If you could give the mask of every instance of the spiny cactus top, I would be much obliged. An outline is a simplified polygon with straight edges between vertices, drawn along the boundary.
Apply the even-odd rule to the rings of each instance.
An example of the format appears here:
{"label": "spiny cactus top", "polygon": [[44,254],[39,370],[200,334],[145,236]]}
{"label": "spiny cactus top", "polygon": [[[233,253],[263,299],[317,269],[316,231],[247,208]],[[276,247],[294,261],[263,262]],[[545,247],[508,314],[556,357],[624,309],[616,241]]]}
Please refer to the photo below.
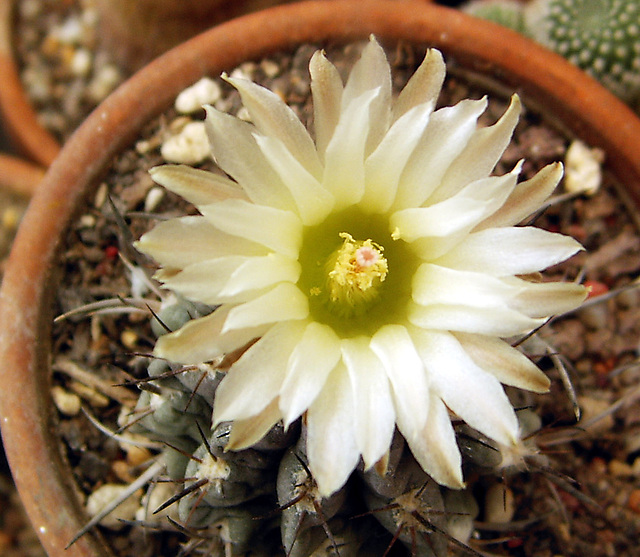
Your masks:
{"label": "spiny cactus top", "polygon": [[343,86],[337,70],[320,51],[310,61],[316,139],[275,93],[244,79],[226,78],[239,92],[252,120],[248,123],[208,107],[206,123],[216,163],[232,178],[171,164],[152,170],[153,179],[196,205],[201,214],[161,222],[136,245],[163,265],[156,277],[168,288],[190,299],[220,307],[158,340],[155,351],[159,357],[183,363],[200,363],[250,344],[222,380],[215,394],[213,423],[234,422],[227,449],[243,449],[256,443],[281,419],[287,427],[304,414],[307,458],[321,497],[339,490],[362,458],[365,469],[384,464],[396,425],[423,469],[444,486],[463,487],[461,460],[451,420],[453,413],[503,446],[518,443],[518,421],[500,383],[545,392],[549,380],[527,357],[500,338],[529,332],[551,315],[577,307],[585,297],[585,288],[574,283],[534,282],[524,277],[563,260],[581,248],[573,239],[537,229],[513,226],[540,207],[563,173],[559,164],[551,164],[531,179],[518,184],[519,164],[505,176],[489,176],[510,140],[520,112],[520,100],[514,96],[505,114],[491,127],[477,129],[477,120],[487,107],[487,100],[465,100],[452,107],[433,109],[446,72],[441,53],[432,49],[397,99],[392,97],[390,68],[381,46],[372,38]]}
{"label": "spiny cactus top", "polygon": [[525,8],[525,24],[526,32],[539,42],[558,53],[597,79],[625,101],[632,101],[640,97],[640,3],[636,0],[536,0]]}

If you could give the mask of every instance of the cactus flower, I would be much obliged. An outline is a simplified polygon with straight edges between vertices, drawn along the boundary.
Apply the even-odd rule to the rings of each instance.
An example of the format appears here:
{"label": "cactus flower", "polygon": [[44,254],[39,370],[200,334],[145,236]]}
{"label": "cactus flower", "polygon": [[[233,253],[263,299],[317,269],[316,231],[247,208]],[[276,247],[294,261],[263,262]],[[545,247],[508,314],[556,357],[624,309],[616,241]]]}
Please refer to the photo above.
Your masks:
{"label": "cactus flower", "polygon": [[249,346],[224,377],[215,394],[213,422],[233,422],[227,449],[240,450],[256,443],[281,419],[287,427],[303,415],[308,463],[322,497],[339,490],[362,459],[365,470],[384,463],[396,426],[424,470],[440,484],[460,489],[464,484],[452,418],[461,419],[502,445],[516,445],[519,439],[518,422],[502,383],[537,392],[548,390],[549,380],[537,366],[504,339],[532,331],[548,317],[577,307],[587,294],[579,284],[533,281],[532,274],[568,258],[582,247],[573,239],[517,223],[541,207],[563,174],[560,164],[551,164],[529,180],[517,183],[521,164],[503,176],[490,175],[513,133],[521,103],[515,95],[503,116],[491,127],[479,128],[476,121],[487,107],[487,100],[463,100],[454,106],[434,109],[446,70],[440,51],[432,49],[396,99],[392,93],[390,68],[381,45],[371,38],[345,84],[322,52],[316,52],[310,63],[315,129],[315,139],[278,95],[246,79],[226,78],[239,92],[251,123],[208,107],[206,125],[216,163],[230,177],[171,164],[153,169],[152,179],[193,203],[201,214],[166,220],[144,235],[136,246],[162,265],[156,276],[167,288],[192,300],[218,307],[212,314],[192,320],[157,341],[156,356],[187,364],[213,360],[242,347]]}

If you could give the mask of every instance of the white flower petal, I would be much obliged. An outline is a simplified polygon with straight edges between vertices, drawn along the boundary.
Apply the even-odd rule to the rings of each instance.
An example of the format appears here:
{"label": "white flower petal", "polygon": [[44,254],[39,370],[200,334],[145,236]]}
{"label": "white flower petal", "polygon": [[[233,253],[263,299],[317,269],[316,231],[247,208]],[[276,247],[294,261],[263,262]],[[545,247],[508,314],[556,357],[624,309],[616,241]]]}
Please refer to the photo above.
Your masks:
{"label": "white flower petal", "polygon": [[524,285],[509,283],[502,279],[479,272],[462,271],[432,264],[426,263],[420,266],[414,275],[412,284],[413,290],[412,297],[416,303],[423,306],[434,305],[463,305],[473,308],[484,308],[488,309],[504,307],[510,307],[510,302],[524,289]]}
{"label": "white flower petal", "polygon": [[432,103],[427,103],[412,108],[393,124],[376,149],[367,159],[365,163],[365,189],[364,196],[359,205],[364,211],[372,213],[383,213],[389,210],[394,199],[401,174],[409,157],[423,134],[433,107]]}
{"label": "white flower petal", "polygon": [[272,327],[232,365],[227,375],[217,388],[214,403],[214,427],[221,422],[246,419],[259,414],[277,397],[285,377],[287,361],[303,333],[304,329],[298,322],[284,322]]}
{"label": "white flower petal", "polygon": [[311,59],[309,67],[311,78],[311,89],[313,98],[314,114],[314,121],[316,140],[316,147],[319,155],[324,161],[324,154],[340,118],[343,85],[338,71],[332,63],[328,61],[323,51],[316,51]]}
{"label": "white flower petal", "polygon": [[338,365],[331,373],[322,390],[307,412],[307,455],[310,469],[318,487],[318,492],[321,497],[327,497],[342,487],[358,463],[360,455],[357,447],[353,425],[354,421],[353,395],[347,371],[343,365]]}
{"label": "white flower petal", "polygon": [[365,148],[370,126],[370,105],[378,93],[378,90],[365,92],[351,103],[347,110],[343,112],[325,152],[325,170],[322,182],[323,186],[334,196],[336,204],[333,211],[338,211],[360,201],[364,193],[365,185],[364,165],[365,155]]}
{"label": "white flower petal", "polygon": [[503,206],[479,225],[478,229],[494,227],[515,225],[541,208],[548,197],[552,194],[563,174],[563,168],[561,163],[552,163],[539,171],[535,176],[524,182],[518,184]]}
{"label": "white flower petal", "polygon": [[[441,255],[453,246],[479,222],[499,208],[504,202],[515,186],[521,165],[517,165],[513,171],[503,176],[492,176],[469,184],[453,197],[431,206],[400,210],[390,215],[390,228],[395,238],[400,238],[408,242],[423,239],[428,240],[418,244],[416,248],[423,259],[432,259]],[[441,241],[432,241],[442,237]]]}
{"label": "white flower petal", "polygon": [[214,157],[220,168],[237,181],[252,201],[259,204],[290,211],[294,206],[293,200],[277,175],[270,166],[257,145],[253,136],[255,130],[254,126],[235,117],[221,112],[210,106],[206,106],[207,117],[205,124]]}
{"label": "white flower petal", "polygon": [[437,395],[431,393],[430,397],[428,418],[421,436],[413,443],[408,443],[411,451],[419,464],[435,481],[442,485],[455,489],[460,489],[464,487],[461,465],[461,455],[456,440],[455,434],[447,408]]}
{"label": "white flower petal", "polygon": [[440,92],[446,73],[446,69],[441,52],[435,49],[429,49],[426,53],[424,60],[411,77],[408,82],[400,93],[393,107],[393,122],[413,108],[421,104],[430,103],[434,105]]}
{"label": "white flower petal", "polygon": [[225,450],[230,450],[239,451],[249,448],[254,445],[266,435],[281,418],[277,399],[274,399],[264,410],[257,415],[244,420],[235,420],[233,424],[227,445],[225,446]]}
{"label": "white flower petal", "polygon": [[348,370],[354,395],[354,402],[355,422],[354,426],[358,448],[364,460],[365,471],[376,464],[389,449],[395,427],[395,411],[388,378],[384,368],[369,346],[368,338],[364,337],[359,337],[354,339],[346,339],[342,341],[343,360]]}
{"label": "white flower petal", "polygon": [[292,353],[287,365],[287,373],[280,394],[280,408],[286,428],[301,415],[313,402],[323,387],[328,376],[340,360],[340,341],[331,327],[312,321],[306,328],[304,334]]}
{"label": "white flower petal", "polygon": [[302,221],[305,226],[316,225],[323,221],[330,212],[335,202],[334,196],[325,189],[294,157],[281,141],[271,137],[256,135],[255,139],[267,159],[293,197]]}
{"label": "white flower petal", "polygon": [[152,168],[148,171],[155,182],[187,200],[195,205],[205,205],[231,198],[247,199],[246,195],[236,182],[215,173],[182,165],[166,165]]}
{"label": "white flower petal", "polygon": [[223,332],[249,327],[254,327],[264,324],[290,320],[298,320],[306,318],[309,312],[307,297],[292,283],[280,283],[269,291],[249,301],[234,307],[231,311],[223,328]]}
{"label": "white flower petal", "polygon": [[510,305],[514,308],[531,317],[547,317],[553,315],[559,315],[577,308],[587,298],[588,290],[582,285],[570,282],[559,282],[535,283],[512,277],[503,279],[515,285],[524,285],[523,289]]}
{"label": "white flower petal", "polygon": [[582,246],[572,238],[531,227],[507,227],[503,228],[491,228],[472,233],[450,251],[433,262],[437,264],[462,270],[482,272],[495,276],[502,276],[533,273],[565,260],[580,250]]}
{"label": "white flower petal", "polygon": [[422,206],[425,201],[439,185],[445,173],[455,158],[460,154],[475,131],[478,117],[483,113],[487,105],[486,99],[479,100],[464,100],[452,107],[441,108],[432,114],[425,133],[407,163],[402,173],[393,207],[399,209]]}
{"label": "white flower petal", "polygon": [[402,434],[408,441],[412,442],[418,438],[426,422],[428,411],[429,387],[424,368],[411,339],[405,327],[398,325],[386,325],[376,332],[371,339],[370,346],[382,363],[392,386],[392,392],[394,400],[398,427]]}
{"label": "white flower petal", "polygon": [[275,253],[260,257],[230,256],[193,264],[178,273],[165,274],[160,272],[155,275],[166,287],[178,292],[189,299],[200,301],[210,305],[231,302],[243,302],[256,296],[256,291],[264,289],[284,281],[295,283],[300,275],[300,266],[298,262]]}
{"label": "white flower petal", "polygon": [[372,35],[369,42],[365,47],[359,60],[353,66],[343,92],[342,101],[342,116],[353,109],[354,103],[368,92],[378,91],[370,104],[370,116],[366,139],[365,156],[373,151],[386,132],[390,123],[391,79],[390,68],[384,51]]}
{"label": "white flower petal", "polygon": [[302,241],[302,223],[294,213],[244,201],[231,199],[210,205],[199,207],[202,213],[214,226],[222,231],[265,246],[288,257],[297,258]]}
{"label": "white flower petal", "polygon": [[163,266],[171,268],[182,268],[201,261],[231,255],[264,255],[267,251],[265,247],[251,241],[224,233],[214,227],[204,218],[200,216],[192,216],[173,219],[159,223],[150,231],[146,233],[134,244],[137,249],[152,257]]}
{"label": "white flower petal", "polygon": [[465,351],[479,367],[495,376],[500,382],[504,384],[539,393],[547,392],[550,384],[548,377],[526,356],[503,340],[498,338],[481,335],[464,333],[455,333],[454,335]]}
{"label": "white flower petal", "polygon": [[277,139],[282,142],[297,161],[311,174],[319,179],[322,173],[320,161],[317,154],[315,145],[307,130],[291,108],[285,104],[277,94],[248,80],[226,77],[225,79],[239,91],[244,106],[248,111],[254,124],[261,134]]}
{"label": "white flower petal", "polygon": [[154,349],[154,355],[175,362],[186,364],[197,364],[215,359],[242,347],[252,340],[261,336],[266,330],[265,326],[250,328],[222,333],[222,328],[230,310],[234,306],[228,305],[219,308],[207,316],[189,321],[175,332],[163,335],[159,338]]}
{"label": "white flower petal", "polygon": [[434,390],[439,393],[444,403],[468,424],[498,442],[510,445],[518,440],[518,422],[514,411],[498,380],[478,367],[468,355],[460,344],[449,332],[438,332],[412,331],[412,336],[430,378]]}
{"label": "white flower petal", "polygon": [[505,337],[527,333],[544,323],[545,319],[532,319],[515,310],[506,307],[482,308],[463,305],[438,305],[422,306],[415,304],[410,304],[408,310],[408,319],[412,324],[425,329],[458,331]]}
{"label": "white flower petal", "polygon": [[434,203],[450,197],[459,191],[471,182],[478,180],[489,175],[500,158],[509,143],[521,111],[521,103],[517,95],[513,95],[509,106],[501,118],[492,126],[478,129],[471,138],[463,151],[453,162],[444,176],[440,185],[430,198],[430,203]]}

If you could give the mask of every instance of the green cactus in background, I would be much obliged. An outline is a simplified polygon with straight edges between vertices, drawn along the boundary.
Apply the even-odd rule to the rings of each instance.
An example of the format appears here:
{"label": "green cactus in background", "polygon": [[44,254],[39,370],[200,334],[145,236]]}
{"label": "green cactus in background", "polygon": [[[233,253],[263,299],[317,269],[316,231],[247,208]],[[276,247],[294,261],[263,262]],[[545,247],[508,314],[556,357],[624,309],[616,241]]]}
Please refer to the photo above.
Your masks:
{"label": "green cactus in background", "polygon": [[621,99],[632,105],[640,100],[640,3],[636,0],[535,0],[526,5],[512,0],[491,0],[469,3],[464,11],[495,22],[523,33],[553,51],[558,53],[596,79]]}

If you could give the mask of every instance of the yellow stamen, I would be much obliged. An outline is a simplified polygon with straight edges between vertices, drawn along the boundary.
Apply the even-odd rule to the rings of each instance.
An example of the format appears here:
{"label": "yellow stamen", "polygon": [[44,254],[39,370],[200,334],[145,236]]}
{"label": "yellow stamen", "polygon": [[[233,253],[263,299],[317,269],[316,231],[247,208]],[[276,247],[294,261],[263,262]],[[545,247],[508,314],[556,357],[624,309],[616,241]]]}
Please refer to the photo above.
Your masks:
{"label": "yellow stamen", "polygon": [[344,239],[344,243],[329,259],[326,265],[328,290],[330,301],[338,306],[342,306],[342,312],[346,314],[354,313],[354,310],[363,309],[377,297],[379,285],[384,281],[388,272],[388,265],[383,253],[384,248],[371,240],[359,241],[354,240],[350,234],[343,232],[339,236]]}

